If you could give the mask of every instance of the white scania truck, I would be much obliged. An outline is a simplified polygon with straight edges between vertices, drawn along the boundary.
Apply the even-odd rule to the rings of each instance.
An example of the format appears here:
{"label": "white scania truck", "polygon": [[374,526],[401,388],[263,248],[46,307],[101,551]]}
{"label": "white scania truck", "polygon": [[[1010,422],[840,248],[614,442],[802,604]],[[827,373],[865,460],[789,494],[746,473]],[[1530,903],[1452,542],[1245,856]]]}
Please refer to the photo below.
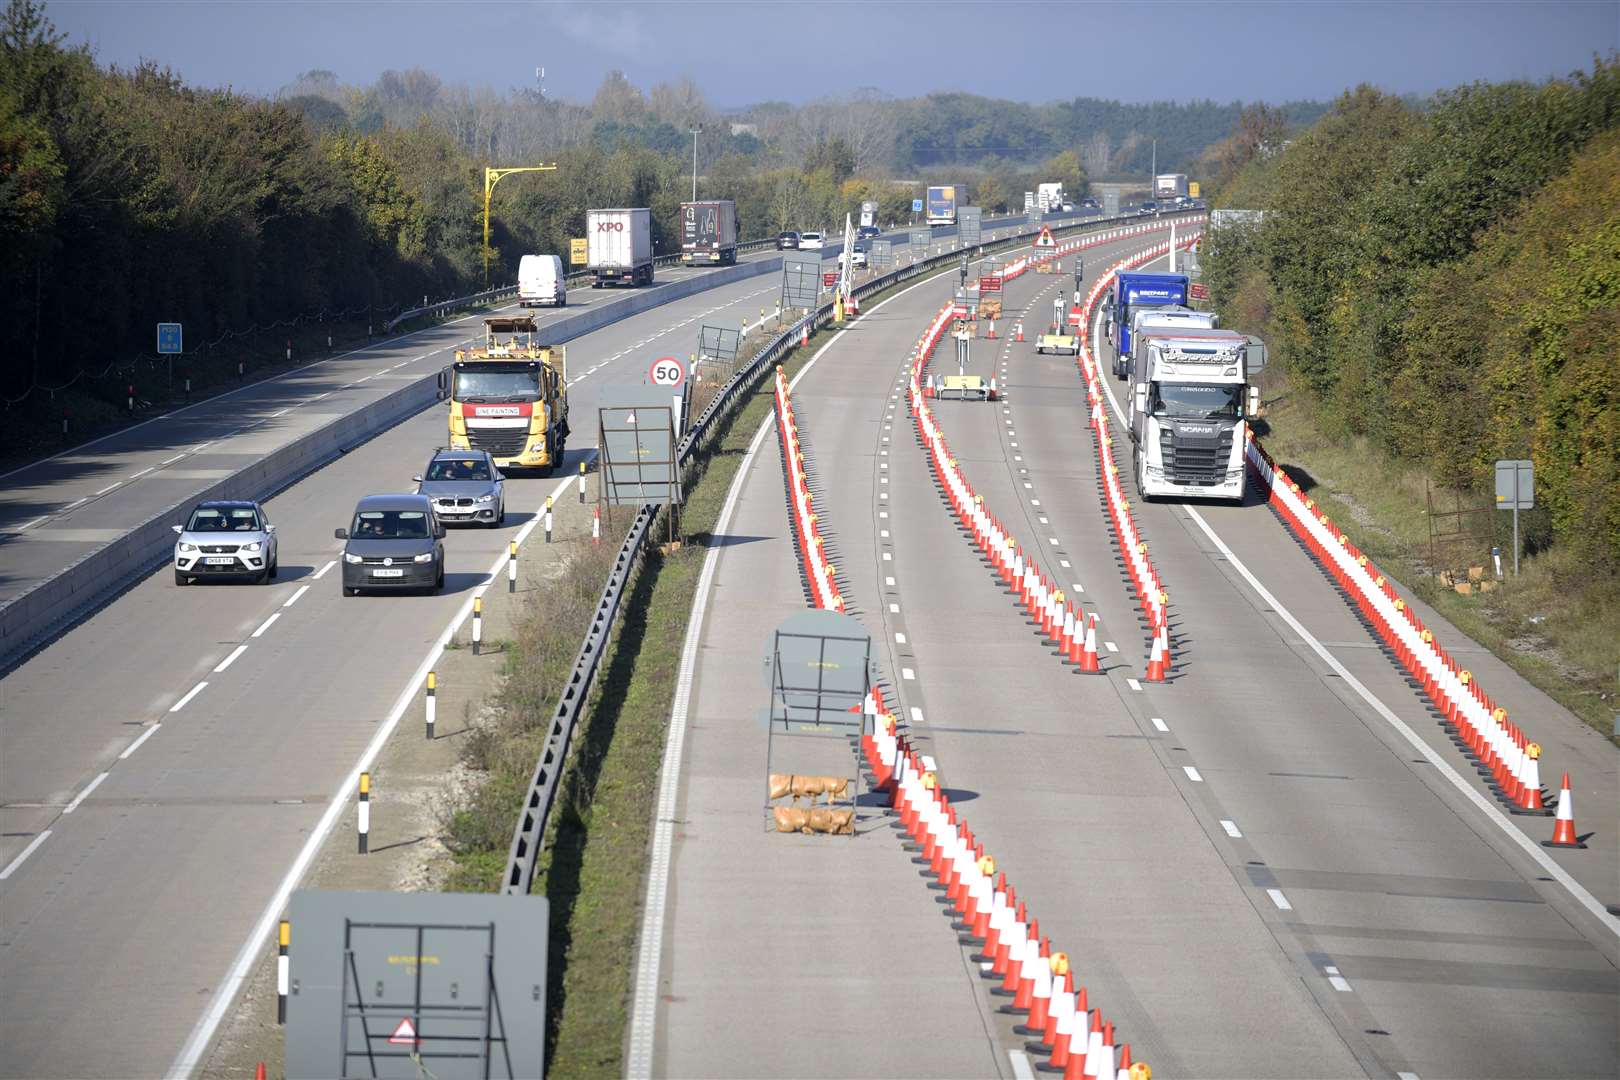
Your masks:
{"label": "white scania truck", "polygon": [[1128,414],[1138,492],[1145,498],[1168,496],[1244,500],[1246,479],[1245,450],[1247,424],[1258,410],[1259,389],[1248,382],[1265,364],[1265,345],[1232,330],[1179,328],[1143,329],[1134,339],[1129,374]]}

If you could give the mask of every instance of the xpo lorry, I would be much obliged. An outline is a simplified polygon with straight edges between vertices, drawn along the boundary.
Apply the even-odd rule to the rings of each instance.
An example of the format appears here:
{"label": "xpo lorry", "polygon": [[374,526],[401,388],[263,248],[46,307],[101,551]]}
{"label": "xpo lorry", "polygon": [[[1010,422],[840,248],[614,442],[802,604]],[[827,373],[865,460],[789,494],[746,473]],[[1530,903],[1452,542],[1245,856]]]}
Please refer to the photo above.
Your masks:
{"label": "xpo lorry", "polygon": [[962,191],[959,185],[928,186],[925,205],[926,223],[931,226],[942,225],[955,225],[957,221],[957,211],[958,193]]}
{"label": "xpo lorry", "polygon": [[1188,297],[1189,277],[1184,274],[1121,271],[1116,276],[1115,283],[1105,302],[1106,332],[1113,354],[1113,371],[1117,378],[1125,378],[1131,352],[1132,318],[1142,310],[1184,307]]}
{"label": "xpo lorry", "polygon": [[652,244],[650,234],[650,211],[645,208],[630,209],[593,209],[587,211],[587,270],[593,275],[592,288],[599,288],[607,284],[651,284],[654,278]]}
{"label": "xpo lorry", "polygon": [[737,226],[735,202],[730,199],[681,203],[682,243],[681,259],[683,263],[735,264],[737,257]]}
{"label": "xpo lorry", "polygon": [[1137,487],[1143,498],[1178,495],[1243,501],[1246,481],[1245,454],[1247,425],[1258,409],[1258,387],[1249,385],[1249,376],[1264,367],[1265,346],[1229,329],[1141,329],[1136,345],[1128,396],[1128,414]]}

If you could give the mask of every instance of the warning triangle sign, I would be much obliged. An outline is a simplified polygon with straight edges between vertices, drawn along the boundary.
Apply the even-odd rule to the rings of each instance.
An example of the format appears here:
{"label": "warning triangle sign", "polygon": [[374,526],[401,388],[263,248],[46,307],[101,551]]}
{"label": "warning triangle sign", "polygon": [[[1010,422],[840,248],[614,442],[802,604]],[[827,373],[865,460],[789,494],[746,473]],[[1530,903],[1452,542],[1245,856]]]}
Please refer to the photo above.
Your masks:
{"label": "warning triangle sign", "polygon": [[626,418],[626,423],[633,425],[637,423],[636,415],[634,411],[630,411]]}
{"label": "warning triangle sign", "polygon": [[401,1020],[388,1040],[390,1044],[414,1046],[420,1041],[411,1019],[407,1017]]}
{"label": "warning triangle sign", "polygon": [[1055,241],[1049,227],[1043,226],[1037,239],[1034,246],[1046,248],[1055,247]]}

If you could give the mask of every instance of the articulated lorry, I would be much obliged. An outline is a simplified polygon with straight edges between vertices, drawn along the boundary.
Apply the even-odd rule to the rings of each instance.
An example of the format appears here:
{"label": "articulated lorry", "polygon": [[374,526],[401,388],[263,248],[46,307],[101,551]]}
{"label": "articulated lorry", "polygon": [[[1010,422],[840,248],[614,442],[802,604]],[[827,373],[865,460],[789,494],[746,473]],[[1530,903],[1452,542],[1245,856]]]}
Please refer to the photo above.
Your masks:
{"label": "articulated lorry", "polygon": [[1116,280],[1105,302],[1106,335],[1113,352],[1112,364],[1115,377],[1125,378],[1131,354],[1131,333],[1133,316],[1144,310],[1175,308],[1185,308],[1189,291],[1189,277],[1184,274],[1157,273],[1122,271],[1116,275]]}
{"label": "articulated lorry", "polygon": [[1258,390],[1248,379],[1265,365],[1264,345],[1230,329],[1141,329],[1135,344],[1128,396],[1128,414],[1138,492],[1144,497],[1185,496],[1243,501],[1246,481],[1245,450],[1247,424],[1258,410]]}
{"label": "articulated lorry", "polygon": [[687,263],[736,264],[738,234],[735,202],[730,199],[681,203],[682,242],[681,261]]}
{"label": "articulated lorry", "polygon": [[452,449],[480,449],[488,451],[502,470],[537,469],[549,474],[562,460],[569,431],[565,348],[539,344],[536,318],[527,316],[486,318],[484,345],[454,352],[454,363],[440,374],[440,387],[449,394],[449,444]]}
{"label": "articulated lorry", "polygon": [[600,288],[608,284],[650,285],[654,279],[653,255],[650,231],[650,211],[645,208],[629,209],[593,209],[587,211],[587,269],[592,275],[592,288]]}
{"label": "articulated lorry", "polygon": [[1185,174],[1160,174],[1155,177],[1154,186],[1154,197],[1162,208],[1169,204],[1173,205],[1179,200],[1187,198],[1189,194],[1189,177]]}
{"label": "articulated lorry", "polygon": [[928,186],[925,201],[926,223],[931,226],[942,225],[956,225],[957,219],[958,194],[966,194],[960,185]]}

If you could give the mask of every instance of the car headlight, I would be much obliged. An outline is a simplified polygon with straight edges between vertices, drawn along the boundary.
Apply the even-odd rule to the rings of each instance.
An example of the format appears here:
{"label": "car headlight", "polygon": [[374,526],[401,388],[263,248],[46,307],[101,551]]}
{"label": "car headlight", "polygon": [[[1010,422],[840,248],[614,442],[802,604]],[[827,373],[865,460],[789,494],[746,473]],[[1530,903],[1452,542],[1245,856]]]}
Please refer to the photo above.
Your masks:
{"label": "car headlight", "polygon": [[364,561],[362,557],[348,552],[344,552],[343,557],[345,563],[352,564],[358,564]]}
{"label": "car headlight", "polygon": [[181,541],[177,546],[180,552],[192,552],[196,550],[195,545]]}
{"label": "car headlight", "polygon": [[257,552],[261,550],[262,546],[261,542],[254,541],[243,546],[242,550],[249,552]]}
{"label": "car headlight", "polygon": [[415,556],[413,561],[418,564],[424,564],[433,562],[436,558],[436,552],[429,552]]}
{"label": "car headlight", "polygon": [[482,504],[493,502],[495,498],[495,494],[492,492],[478,497],[476,501],[477,503]]}

